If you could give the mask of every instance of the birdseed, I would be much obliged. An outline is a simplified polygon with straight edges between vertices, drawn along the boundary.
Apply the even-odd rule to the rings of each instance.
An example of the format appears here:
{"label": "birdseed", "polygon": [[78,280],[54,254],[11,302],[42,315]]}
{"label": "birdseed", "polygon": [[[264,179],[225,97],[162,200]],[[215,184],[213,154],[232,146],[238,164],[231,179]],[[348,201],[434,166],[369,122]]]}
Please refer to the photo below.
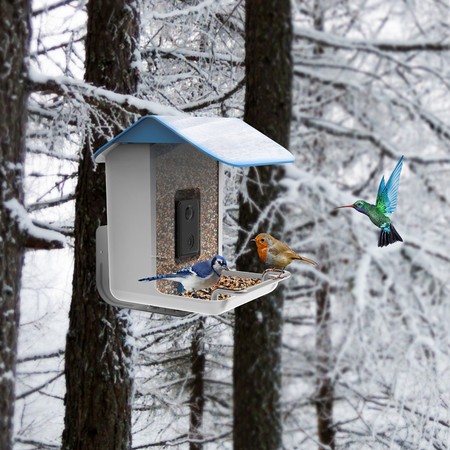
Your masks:
{"label": "birdseed", "polygon": [[[257,278],[242,278],[234,276],[221,276],[217,284],[213,287],[200,290],[196,291],[192,290],[183,292],[180,296],[207,300],[211,300],[211,296],[213,291],[217,289],[228,289],[234,291],[240,291],[240,290],[252,287],[261,282],[261,279]],[[226,300],[231,297],[232,294],[219,294],[218,300]]]}

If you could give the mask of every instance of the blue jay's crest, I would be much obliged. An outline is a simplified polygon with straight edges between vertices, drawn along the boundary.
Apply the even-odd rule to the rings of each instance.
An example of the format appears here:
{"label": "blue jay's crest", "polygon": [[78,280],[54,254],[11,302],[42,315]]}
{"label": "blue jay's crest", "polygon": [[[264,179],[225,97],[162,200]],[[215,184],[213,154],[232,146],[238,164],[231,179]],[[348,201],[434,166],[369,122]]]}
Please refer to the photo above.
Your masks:
{"label": "blue jay's crest", "polygon": [[211,259],[211,266],[214,272],[215,271],[220,277],[220,275],[224,270],[228,270],[227,261],[222,256],[218,255]]}
{"label": "blue jay's crest", "polygon": [[190,267],[184,268],[176,272],[170,274],[160,275],[140,279],[137,281],[152,281],[160,279],[166,279],[178,282],[183,286],[184,290],[198,290],[213,286],[219,279],[221,274],[224,270],[228,270],[227,262],[221,255],[216,255],[215,257],[209,260],[197,263]]}

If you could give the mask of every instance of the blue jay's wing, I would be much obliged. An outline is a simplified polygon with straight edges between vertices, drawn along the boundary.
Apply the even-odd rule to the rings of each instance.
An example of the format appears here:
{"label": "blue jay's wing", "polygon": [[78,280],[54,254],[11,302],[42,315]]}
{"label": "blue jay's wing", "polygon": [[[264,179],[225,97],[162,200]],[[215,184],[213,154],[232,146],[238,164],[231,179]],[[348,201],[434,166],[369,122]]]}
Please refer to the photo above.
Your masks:
{"label": "blue jay's wing", "polygon": [[167,276],[169,278],[177,278],[179,277],[184,278],[192,276],[197,276],[196,272],[192,270],[194,268],[192,267],[188,267],[179,270],[176,272]]}
{"label": "blue jay's wing", "polygon": [[172,273],[143,278],[142,278],[137,281],[152,281],[162,279],[181,279],[186,278],[190,276],[197,276],[197,274],[191,270],[191,267],[187,267],[189,268],[184,268],[179,270],[179,271]]}
{"label": "blue jay's wing", "polygon": [[382,184],[384,184],[384,179],[381,181],[377,197],[376,203],[376,207],[384,213],[387,214],[393,213],[396,209],[398,196],[398,190],[403,160],[403,155],[398,162],[387,183],[381,191],[380,191]]}
{"label": "blue jay's wing", "polygon": [[212,260],[207,260],[209,261],[203,261],[196,264],[191,267],[190,270],[195,273],[195,275],[201,278],[206,278],[212,274],[211,261]]}
{"label": "blue jay's wing", "polygon": [[[151,281],[161,279],[166,279],[180,283],[181,287],[179,286],[178,292],[203,289],[211,286],[216,282],[219,277],[218,272],[213,267],[213,261],[216,261],[219,256],[216,256],[215,258],[197,263],[191,267],[184,268],[174,273],[163,275],[158,275],[151,277],[139,279],[139,281]],[[218,270],[226,268],[226,261],[221,257]]]}
{"label": "blue jay's wing", "polygon": [[196,264],[191,267],[187,267],[179,270],[177,272],[144,278],[139,279],[138,281],[152,281],[160,279],[182,279],[192,277],[206,278],[213,272],[211,266],[211,260],[203,261]]}

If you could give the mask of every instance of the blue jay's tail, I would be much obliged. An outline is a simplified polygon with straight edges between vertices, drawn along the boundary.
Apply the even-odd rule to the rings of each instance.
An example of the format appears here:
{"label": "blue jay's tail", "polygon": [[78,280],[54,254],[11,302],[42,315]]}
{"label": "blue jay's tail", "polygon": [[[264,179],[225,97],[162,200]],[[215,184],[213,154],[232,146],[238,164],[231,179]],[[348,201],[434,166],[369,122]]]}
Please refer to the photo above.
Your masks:
{"label": "blue jay's tail", "polygon": [[168,274],[166,275],[160,275],[149,277],[139,279],[138,281],[152,281],[160,279],[168,279],[177,277],[177,275],[175,274]]}

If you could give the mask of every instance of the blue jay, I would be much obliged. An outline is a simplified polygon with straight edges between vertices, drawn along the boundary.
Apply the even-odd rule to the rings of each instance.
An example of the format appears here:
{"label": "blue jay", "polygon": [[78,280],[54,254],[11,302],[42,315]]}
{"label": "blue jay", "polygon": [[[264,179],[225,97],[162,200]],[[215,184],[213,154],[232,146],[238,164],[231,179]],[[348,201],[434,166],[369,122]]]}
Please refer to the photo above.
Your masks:
{"label": "blue jay", "polygon": [[182,285],[183,289],[178,291],[180,294],[183,290],[198,290],[213,286],[218,280],[224,270],[228,270],[227,262],[221,255],[217,255],[209,260],[197,263],[190,267],[184,268],[176,272],[170,274],[160,275],[139,279],[138,281],[151,281],[161,279],[166,279],[178,282]]}

